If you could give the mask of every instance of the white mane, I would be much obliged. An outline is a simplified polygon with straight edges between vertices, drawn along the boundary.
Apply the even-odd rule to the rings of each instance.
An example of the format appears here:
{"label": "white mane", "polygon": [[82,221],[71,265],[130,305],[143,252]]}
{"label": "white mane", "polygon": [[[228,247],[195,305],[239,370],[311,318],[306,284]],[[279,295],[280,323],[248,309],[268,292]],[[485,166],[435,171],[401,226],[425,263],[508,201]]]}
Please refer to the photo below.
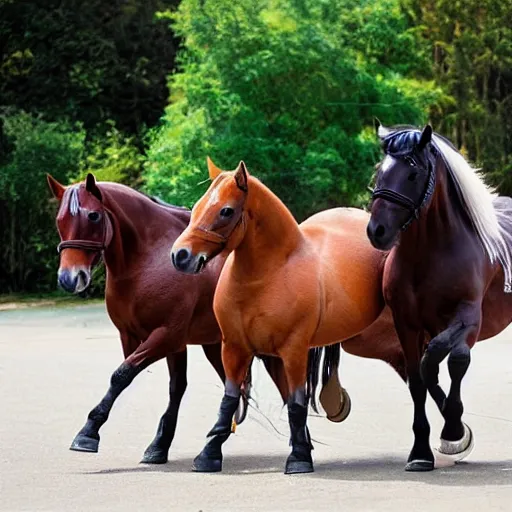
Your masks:
{"label": "white mane", "polygon": [[476,169],[470,166],[461,154],[455,150],[440,137],[434,134],[432,138],[432,142],[443,158],[450,173],[460,192],[465,208],[473,223],[477,234],[480,239],[491,262],[497,261],[502,265],[505,276],[505,283],[504,288],[506,292],[512,292],[512,260],[509,248],[504,238],[503,230],[498,221],[498,213],[494,206],[494,200],[497,195],[490,187],[486,185]]}

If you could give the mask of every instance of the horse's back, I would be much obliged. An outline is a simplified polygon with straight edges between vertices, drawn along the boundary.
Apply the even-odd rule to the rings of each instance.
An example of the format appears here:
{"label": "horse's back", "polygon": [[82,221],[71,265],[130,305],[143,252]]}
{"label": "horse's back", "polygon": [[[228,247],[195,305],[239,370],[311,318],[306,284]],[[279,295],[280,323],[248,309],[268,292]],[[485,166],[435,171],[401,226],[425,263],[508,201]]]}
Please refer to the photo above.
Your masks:
{"label": "horse's back", "polygon": [[[386,254],[373,248],[365,234],[369,216],[365,211],[352,208],[337,208],[318,213],[305,221],[300,226],[304,236],[316,253],[320,264],[324,291],[323,320],[315,342],[321,344],[330,333],[341,328],[340,334],[353,336],[364,329],[375,320],[382,310],[383,304],[381,281],[383,262]],[[344,335],[340,340],[349,337]],[[343,322],[339,320],[342,314]]]}

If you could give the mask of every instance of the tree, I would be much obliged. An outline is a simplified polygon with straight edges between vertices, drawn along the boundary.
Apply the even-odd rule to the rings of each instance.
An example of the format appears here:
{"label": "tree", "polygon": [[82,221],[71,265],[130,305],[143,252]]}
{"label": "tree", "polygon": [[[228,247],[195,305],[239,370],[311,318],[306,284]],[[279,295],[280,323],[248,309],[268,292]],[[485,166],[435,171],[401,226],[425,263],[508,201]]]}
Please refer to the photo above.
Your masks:
{"label": "tree", "polygon": [[58,236],[55,226],[55,209],[48,201],[49,195],[46,179],[46,173],[50,173],[63,183],[73,174],[77,174],[84,149],[85,132],[80,127],[61,122],[48,122],[23,112],[0,115],[1,134],[5,145],[9,146],[8,154],[0,169],[0,289],[5,292],[53,290],[56,279],[56,254],[55,249],[58,242]]}
{"label": "tree", "polygon": [[[205,156],[209,153],[222,167],[234,167],[241,158],[288,204],[299,218],[330,206],[361,203],[368,198],[364,193],[378,155],[373,126],[375,116],[388,123],[425,121],[425,111],[443,95],[431,83],[404,78],[401,73],[420,67],[414,45],[406,46],[405,41],[414,41],[397,3],[391,0],[361,2],[336,0],[258,0],[234,3],[227,0],[184,0],[176,13],[168,13],[173,29],[182,39],[184,48],[179,58],[180,70],[171,77],[171,99],[161,126],[153,130],[149,138],[148,159],[144,175],[147,189],[177,203],[192,204],[204,190]],[[368,43],[370,30],[373,42],[385,37],[385,47]],[[391,20],[394,24],[390,30],[386,23]]]}
{"label": "tree", "polygon": [[495,1],[491,0],[466,0],[462,2],[452,2],[445,0],[403,0],[404,10],[423,38],[425,48],[431,57],[431,65],[427,67],[436,81],[451,97],[452,101],[445,103],[440,109],[431,113],[437,128],[450,138],[471,160],[475,161],[499,188],[502,194],[512,195],[512,26],[510,22],[512,15],[512,0]]}
{"label": "tree", "polygon": [[33,112],[42,113],[50,120],[66,118],[82,122],[87,130],[95,129],[111,118],[120,130],[139,135],[146,125],[151,126],[159,120],[168,97],[166,77],[173,70],[177,41],[155,14],[157,10],[173,8],[179,0],[114,0],[107,2],[98,1],[54,0],[25,2],[21,0],[1,0],[0,8],[0,103]]}

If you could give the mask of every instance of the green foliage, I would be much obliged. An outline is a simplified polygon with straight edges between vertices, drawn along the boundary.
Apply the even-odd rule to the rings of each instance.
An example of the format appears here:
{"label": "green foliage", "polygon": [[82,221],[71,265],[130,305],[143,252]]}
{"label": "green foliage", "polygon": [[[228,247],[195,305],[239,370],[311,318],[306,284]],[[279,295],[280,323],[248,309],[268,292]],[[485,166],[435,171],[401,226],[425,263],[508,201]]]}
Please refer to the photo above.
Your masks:
{"label": "green foliage", "polygon": [[57,179],[64,182],[72,175],[78,173],[78,166],[83,154],[85,134],[80,125],[74,126],[64,122],[47,122],[42,119],[23,112],[10,112],[1,115],[3,148],[10,151],[4,152],[0,168],[0,289],[7,292],[43,290],[49,290],[54,288],[57,258],[55,248],[58,242],[58,237],[55,227],[55,207],[48,202],[49,192],[46,182],[46,173],[50,173]]}
{"label": "green foliage", "polygon": [[[93,172],[99,180],[133,183],[140,174],[142,156],[133,143],[133,139],[125,136],[110,122],[107,136],[86,141],[85,131],[80,124],[73,125],[67,122],[50,122],[22,111],[18,112],[10,110],[0,116],[3,127],[0,138],[0,275],[0,290],[14,292],[22,290],[32,291],[53,290],[58,262],[55,249],[59,239],[55,226],[56,206],[49,200],[51,196],[46,183],[46,173],[51,174],[64,184],[79,181],[89,172]],[[104,273],[100,270],[97,274],[93,295],[101,294],[104,284]]]}
{"label": "green foliage", "polygon": [[44,112],[48,119],[66,118],[82,122],[87,130],[93,129],[112,118],[121,130],[138,135],[145,125],[151,126],[158,121],[168,97],[165,78],[173,68],[176,42],[164,23],[155,18],[155,11],[171,8],[177,4],[177,0],[113,0],[106,2],[98,0],[81,1],[71,0],[36,2],[14,0],[0,2],[0,103],[33,112]]}
{"label": "green foliage", "polygon": [[111,121],[107,123],[108,129],[105,137],[97,137],[87,144],[87,155],[81,163],[81,172],[74,179],[79,180],[85,179],[88,172],[93,173],[99,181],[112,181],[132,185],[136,185],[141,172],[143,158],[139,150],[135,145],[133,137],[127,137],[115,127],[114,123]]}
{"label": "green foliage", "polygon": [[436,128],[447,136],[483,169],[503,194],[512,195],[512,23],[512,0],[497,1],[491,0],[466,0],[462,2],[452,2],[445,0],[403,0],[403,5],[408,14],[411,23],[415,25],[423,40],[424,51],[432,56],[433,63],[427,68],[436,81],[451,97],[451,101],[444,104],[441,109],[431,112]]}
{"label": "green foliage", "polygon": [[[150,133],[148,157],[144,175],[147,189],[177,203],[191,205],[207,187],[197,185],[206,178],[205,156],[209,153],[219,165],[232,169],[241,159],[280,196],[299,218],[329,206],[360,203],[366,199],[363,193],[379,154],[373,131],[374,115],[388,123],[418,123],[424,121],[428,107],[442,99],[442,93],[431,83],[404,79],[400,73],[408,70],[402,59],[409,57],[411,71],[418,67],[405,43],[413,38],[395,1],[385,0],[376,6],[371,2],[348,2],[340,0],[259,0],[235,3],[227,0],[184,0],[176,13],[166,13],[185,45],[180,57],[180,71],[171,78],[171,100],[161,126]],[[384,38],[386,46],[371,45],[371,59],[365,60],[369,30],[374,41]]]}

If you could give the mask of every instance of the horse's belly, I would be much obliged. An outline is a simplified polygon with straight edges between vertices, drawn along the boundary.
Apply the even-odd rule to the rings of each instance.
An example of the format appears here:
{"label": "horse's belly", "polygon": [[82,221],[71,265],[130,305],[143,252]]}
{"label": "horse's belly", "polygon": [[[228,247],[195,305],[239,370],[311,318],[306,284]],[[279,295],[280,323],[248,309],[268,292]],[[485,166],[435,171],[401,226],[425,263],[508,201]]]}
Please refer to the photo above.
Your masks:
{"label": "horse's belly", "polygon": [[379,315],[384,305],[382,294],[382,270],[385,254],[373,248],[366,235],[366,228],[368,217],[366,213],[356,209],[336,209],[317,215],[317,222],[311,222],[303,228],[306,235],[315,248],[323,266],[322,274],[324,293],[324,301],[321,320],[317,333],[312,343],[317,346],[344,340],[358,334],[371,324]]}
{"label": "horse's belly", "polygon": [[214,310],[220,325],[224,341],[237,344],[243,344],[249,352],[270,355],[278,355],[281,349],[299,334],[304,344],[309,344],[318,323],[320,306],[318,278],[310,264],[304,260],[302,265],[296,266],[292,258],[288,264],[278,269],[275,273],[263,280],[252,284],[248,282],[241,284],[231,279],[228,273],[222,275],[217,288],[214,301]]}
{"label": "horse's belly", "polygon": [[483,301],[482,310],[482,323],[479,340],[484,340],[492,337],[502,332],[512,321],[512,293],[504,293],[504,276],[501,269],[494,278],[489,287]]}

